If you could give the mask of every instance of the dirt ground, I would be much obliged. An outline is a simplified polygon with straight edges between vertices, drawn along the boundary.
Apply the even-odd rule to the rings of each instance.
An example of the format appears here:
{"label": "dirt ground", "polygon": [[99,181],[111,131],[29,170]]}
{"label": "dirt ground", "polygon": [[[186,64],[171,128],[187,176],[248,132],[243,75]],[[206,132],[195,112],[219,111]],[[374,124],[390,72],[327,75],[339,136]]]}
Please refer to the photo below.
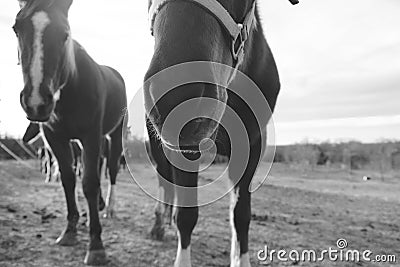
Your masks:
{"label": "dirt ground", "polygon": [[[363,172],[349,174],[344,171],[329,169],[319,169],[312,171],[305,171],[282,165],[274,165],[269,180],[253,195],[252,206],[252,218],[250,234],[250,255],[252,266],[400,266],[400,175],[383,179],[375,178],[366,182],[362,180]],[[39,173],[35,162],[27,162],[35,167],[32,169],[12,161],[0,162],[0,266],[84,266],[83,260],[88,239],[87,229],[82,218],[79,228],[79,244],[74,247],[60,247],[55,244],[55,240],[66,225],[66,210],[63,191],[59,183],[44,184],[44,176]],[[102,235],[109,261],[108,266],[172,266],[176,250],[176,236],[173,228],[167,228],[165,240],[161,242],[152,240],[149,235],[153,220],[153,208],[156,202],[149,197],[136,185],[125,170],[118,176],[117,189],[116,219],[102,219],[103,231]],[[192,238],[192,258],[193,266],[229,266],[230,232],[228,217],[228,198],[226,197],[215,203],[200,208],[200,216]],[[328,261],[314,263],[298,261],[278,262],[260,262],[257,258],[257,252],[267,244],[270,249],[301,250],[321,250],[336,247],[336,242],[340,237],[347,240],[349,249],[370,250],[376,255],[396,255],[397,263],[348,262]],[[157,180],[150,173],[150,167],[139,163],[134,167],[148,177],[149,185]],[[205,180],[225,167],[214,166],[200,175]],[[103,192],[106,192],[107,182],[102,180]],[[83,205],[84,201],[81,196],[79,203]]]}

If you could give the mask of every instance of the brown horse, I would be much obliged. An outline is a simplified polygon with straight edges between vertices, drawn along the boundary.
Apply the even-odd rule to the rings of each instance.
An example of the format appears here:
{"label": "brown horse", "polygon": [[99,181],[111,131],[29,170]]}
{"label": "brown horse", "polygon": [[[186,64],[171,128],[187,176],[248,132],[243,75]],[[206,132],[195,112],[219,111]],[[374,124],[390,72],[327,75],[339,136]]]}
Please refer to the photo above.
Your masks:
{"label": "brown horse", "polygon": [[[264,152],[266,137],[266,128],[275,106],[280,88],[280,82],[274,58],[264,36],[256,1],[252,0],[149,0],[149,9],[152,33],[155,39],[154,54],[145,78],[144,93],[151,152],[156,163],[158,174],[175,185],[177,209],[176,220],[178,231],[178,246],[175,266],[191,266],[190,253],[191,235],[198,218],[197,193],[199,163],[197,161],[203,142],[211,139],[216,142],[218,153],[230,158],[229,177],[232,182],[230,217],[232,235],[231,246],[231,266],[250,266],[248,239],[249,226],[251,218],[251,196],[249,188],[259,162]],[[215,62],[230,68],[218,68],[211,64],[201,70],[216,78],[216,83],[195,81],[181,85],[171,89],[169,81],[182,74],[184,70],[172,77],[160,72],[178,64],[191,62]],[[250,88],[242,88],[246,95],[255,96],[261,92],[261,98],[266,98],[265,111],[259,120],[250,103],[242,99],[240,95],[220,84],[241,84],[235,78],[238,71],[250,78],[258,87],[258,92]],[[191,103],[186,112],[199,115],[181,127],[179,133],[175,132],[177,127],[166,124],[169,114],[186,102]],[[248,142],[231,139],[230,134],[223,125],[239,127],[227,110],[232,109],[246,129]],[[175,156],[181,152],[190,163],[190,171],[181,169],[171,164],[167,157],[171,155]],[[249,152],[247,165],[241,170],[241,157],[233,159],[233,148]],[[156,210],[156,224],[151,233],[163,228],[158,224],[160,213]],[[193,189],[190,194],[184,194],[182,190],[177,190],[178,186]],[[160,182],[161,192],[166,192],[163,182]],[[159,77],[159,84],[153,83],[155,76]],[[290,0],[294,5],[297,0]]]}
{"label": "brown horse", "polygon": [[[101,236],[102,229],[100,224],[98,211],[100,190],[99,169],[102,137],[107,134],[111,137],[110,176],[115,178],[118,172],[119,162],[122,151],[122,124],[126,109],[126,94],[124,81],[120,74],[110,67],[98,65],[78,43],[72,39],[68,18],[68,12],[73,0],[28,0],[20,1],[21,9],[17,16],[13,27],[18,39],[19,58],[22,67],[25,86],[21,93],[20,102],[29,120],[40,124],[40,128],[56,157],[60,166],[61,178],[65,193],[68,212],[67,218],[68,222],[66,227],[56,242],[60,245],[74,245],[77,240],[77,224],[79,216],[75,199],[75,191],[76,179],[72,166],[72,158],[70,146],[70,140],[77,139],[82,143],[83,151],[84,172],[82,181],[83,191],[88,203],[90,221],[89,242],[85,259],[85,264],[105,264],[106,256]],[[112,191],[110,199],[114,199]]]}

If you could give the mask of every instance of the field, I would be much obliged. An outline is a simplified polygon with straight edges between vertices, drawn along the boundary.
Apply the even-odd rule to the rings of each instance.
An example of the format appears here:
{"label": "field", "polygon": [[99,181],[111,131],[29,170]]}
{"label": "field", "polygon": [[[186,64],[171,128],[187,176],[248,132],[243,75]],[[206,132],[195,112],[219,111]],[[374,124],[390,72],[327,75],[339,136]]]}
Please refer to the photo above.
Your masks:
{"label": "field", "polygon": [[[252,207],[252,218],[250,234],[250,256],[253,266],[400,266],[400,177],[395,175],[384,179],[377,178],[372,174],[372,180],[362,181],[364,173],[360,171],[350,174],[342,170],[328,169],[303,170],[285,165],[275,164],[267,181],[253,196]],[[79,227],[79,244],[74,247],[60,247],[53,244],[65,225],[66,211],[63,192],[60,184],[56,183],[45,184],[43,175],[39,173],[35,162],[26,162],[35,168],[31,169],[13,161],[1,161],[0,169],[0,266],[82,266],[88,237],[83,217]],[[176,236],[173,227],[168,227],[164,241],[155,241],[150,238],[149,233],[152,225],[155,201],[146,195],[132,180],[127,171],[121,171],[117,183],[116,219],[102,219],[103,231],[103,239],[109,259],[109,266],[172,266],[176,250]],[[200,208],[200,217],[192,238],[192,258],[193,266],[229,266],[230,232],[228,217],[228,198],[226,197],[217,202]],[[336,247],[336,242],[340,237],[348,241],[348,249],[371,250],[374,255],[396,255],[397,263],[348,262],[328,261],[314,263],[298,261],[264,263],[257,261],[257,252],[267,244],[270,249],[301,250],[321,250]],[[150,174],[150,167],[142,164],[138,164],[133,167],[142,173],[147,179],[149,187],[157,182],[155,177]],[[205,181],[223,169],[224,165],[217,165],[201,174],[201,179]],[[103,192],[106,192],[107,182],[102,180]],[[79,196],[79,204],[83,206],[83,198]]]}

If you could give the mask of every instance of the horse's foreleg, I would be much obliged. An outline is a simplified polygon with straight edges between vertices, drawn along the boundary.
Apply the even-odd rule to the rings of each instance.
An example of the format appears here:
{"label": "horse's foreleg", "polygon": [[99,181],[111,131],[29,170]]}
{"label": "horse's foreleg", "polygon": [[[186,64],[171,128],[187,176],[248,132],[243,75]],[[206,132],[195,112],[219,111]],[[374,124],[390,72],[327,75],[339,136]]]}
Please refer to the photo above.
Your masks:
{"label": "horse's foreleg", "polygon": [[[177,254],[174,267],[191,267],[191,250],[190,252],[191,236],[192,232],[197,222],[199,210],[197,204],[197,194],[198,172],[186,172],[173,167],[174,184],[181,186],[185,189],[179,188],[176,189],[177,202],[176,200],[177,207],[176,222],[178,230],[178,243]],[[197,166],[184,166],[192,169]],[[194,156],[195,155],[187,155],[188,158]],[[198,163],[197,168],[198,170]]]}
{"label": "horse's foreleg", "polygon": [[54,170],[52,174],[52,180],[58,182],[59,180],[60,174],[60,170],[58,161],[55,157],[54,155],[52,156],[54,160],[53,161]]}
{"label": "horse's foreleg", "polygon": [[106,256],[101,237],[102,228],[99,219],[99,214],[98,210],[100,190],[99,168],[100,145],[101,147],[100,135],[95,134],[82,141],[84,152],[84,173],[82,183],[84,194],[88,204],[89,214],[89,243],[84,262],[89,265],[101,265],[106,263]]}
{"label": "horse's foreleg", "polygon": [[230,220],[232,237],[231,238],[231,267],[249,267],[250,263],[248,251],[248,235],[249,227],[251,216],[251,201],[250,194],[247,187],[243,186],[238,187],[240,188],[235,188],[230,194]]}
{"label": "horse's foreleg", "polygon": [[109,173],[109,182],[108,191],[106,199],[106,212],[104,216],[106,218],[112,218],[115,213],[114,207],[115,209],[115,190],[117,174],[118,174],[120,166],[120,160],[122,153],[123,148],[122,145],[122,121],[119,126],[110,134],[110,139],[111,141],[109,158],[107,162]]}
{"label": "horse's foreleg", "polygon": [[40,172],[43,174],[45,174],[45,165],[44,156],[40,156]]}
{"label": "horse's foreleg", "polygon": [[164,188],[161,184],[161,183],[160,179],[164,179],[158,175],[159,182],[158,193],[158,200],[155,207],[154,211],[155,215],[155,221],[150,233],[151,237],[156,240],[162,240],[164,236],[165,231],[164,226],[164,206],[165,204],[161,200],[165,201],[165,192]]}
{"label": "horse's foreleg", "polygon": [[[104,215],[104,218],[110,218],[114,217],[115,211],[114,212],[115,202],[115,194],[116,176],[118,171],[118,167],[116,166],[108,166],[105,171],[106,173],[108,168],[110,178],[109,180],[107,194],[105,202],[105,209],[106,211]],[[107,165],[109,161],[108,160]]]}
{"label": "horse's foreleg", "polygon": [[[235,162],[230,162],[229,169],[229,176],[231,180],[235,185],[233,190],[230,193],[230,221],[232,237],[231,242],[231,267],[250,267],[249,249],[248,242],[248,235],[251,216],[251,195],[249,191],[249,186],[257,167],[260,155],[260,149],[256,146],[251,148],[249,160],[244,172],[239,169],[242,164],[235,164]],[[237,175],[242,173],[243,173],[242,178]]]}
{"label": "horse's foreleg", "polygon": [[45,129],[46,138],[50,145],[59,163],[62,184],[63,186],[66,199],[68,213],[67,218],[68,221],[67,226],[60,236],[56,241],[57,244],[64,246],[69,246],[73,245],[77,243],[77,230],[76,226],[78,222],[79,218],[79,214],[76,203],[75,194],[76,179],[72,167],[72,156],[71,152],[69,148],[69,140],[57,138],[53,133]]}
{"label": "horse's foreleg", "polygon": [[174,187],[173,185],[169,183],[165,183],[163,187],[164,187],[164,212],[163,217],[168,219],[167,220],[168,225],[172,225],[173,209],[173,207],[175,199],[175,192]]}
{"label": "horse's foreleg", "polygon": [[51,161],[49,152],[47,148],[46,147],[45,158],[45,164],[46,168],[45,166],[46,174],[45,172],[46,176],[45,183],[49,183],[51,180]]}
{"label": "horse's foreleg", "polygon": [[[106,166],[106,159],[100,156],[99,165],[99,180],[101,185],[102,175],[105,171],[106,172],[107,167]],[[99,211],[103,211],[105,207],[105,202],[103,198],[102,193],[101,187],[100,185],[99,192],[99,202],[98,209]]]}
{"label": "horse's foreleg", "polygon": [[171,224],[172,208],[173,203],[174,205],[174,190],[172,174],[172,167],[165,158],[165,161],[157,163],[157,174],[159,183],[158,194],[158,200],[155,207],[155,222],[151,231],[151,237],[156,240],[162,240],[164,236],[165,232],[165,218],[169,219],[168,220],[168,224]]}

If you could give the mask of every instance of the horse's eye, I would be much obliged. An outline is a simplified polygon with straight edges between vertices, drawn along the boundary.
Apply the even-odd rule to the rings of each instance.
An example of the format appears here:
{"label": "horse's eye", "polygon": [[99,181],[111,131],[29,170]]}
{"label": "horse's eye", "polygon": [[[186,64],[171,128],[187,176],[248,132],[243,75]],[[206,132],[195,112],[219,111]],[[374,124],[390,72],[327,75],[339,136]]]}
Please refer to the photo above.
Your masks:
{"label": "horse's eye", "polygon": [[70,33],[68,31],[66,32],[65,33],[63,41],[65,42],[68,41],[69,37],[70,37]]}
{"label": "horse's eye", "polygon": [[12,27],[13,30],[17,37],[18,37],[20,29],[21,29],[21,26],[19,21],[16,21],[14,25]]}
{"label": "horse's eye", "polygon": [[13,25],[12,28],[15,34],[18,36],[18,31],[17,33],[16,25]]}

